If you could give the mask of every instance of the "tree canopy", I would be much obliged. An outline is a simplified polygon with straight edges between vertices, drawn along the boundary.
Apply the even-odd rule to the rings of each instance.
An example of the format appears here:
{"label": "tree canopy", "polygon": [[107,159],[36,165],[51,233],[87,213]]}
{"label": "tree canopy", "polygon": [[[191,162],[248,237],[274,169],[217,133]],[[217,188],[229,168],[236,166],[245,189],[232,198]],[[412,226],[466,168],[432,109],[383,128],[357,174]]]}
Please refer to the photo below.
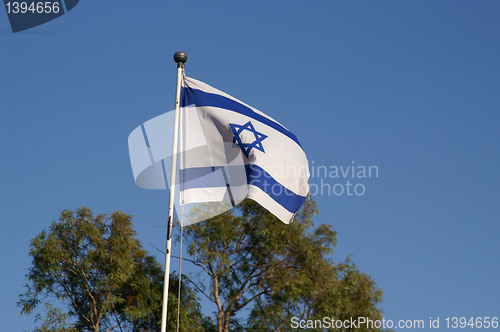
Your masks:
{"label": "tree canopy", "polygon": [[[356,319],[362,317],[374,320],[382,319],[381,309],[382,293],[370,276],[360,271],[350,258],[336,261],[333,257],[337,234],[329,225],[321,224],[314,227],[312,219],[317,213],[316,204],[309,197],[291,224],[284,224],[255,202],[247,199],[234,208],[201,223],[186,227],[184,232],[189,256],[185,259],[197,266],[200,273],[188,275],[182,286],[180,331],[260,331],[291,330],[293,319],[318,320],[328,317],[338,320]],[[85,331],[159,331],[163,285],[163,270],[160,264],[144,250],[132,227],[131,216],[119,211],[109,215],[94,215],[90,209],[84,207],[75,211],[64,210],[58,221],[53,222],[48,231],[43,231],[32,240],[29,253],[32,258],[32,265],[27,276],[26,292],[20,295],[19,305],[23,314],[31,313],[43,303],[46,315],[37,317],[41,324],[35,331],[55,331],[62,332]],[[178,299],[177,295],[178,279],[171,277],[167,326],[169,331],[175,331]],[[215,312],[212,318],[202,315],[197,295],[203,295],[214,304]],[[207,213],[208,205],[200,205],[198,209],[193,209],[191,217],[200,220]],[[380,331],[379,329],[360,326],[349,331]]]}
{"label": "tree canopy", "polygon": [[[355,264],[349,258],[336,264],[332,259],[333,251],[336,244],[336,232],[324,224],[314,227],[311,219],[317,212],[315,202],[308,198],[291,224],[284,224],[255,202],[247,199],[235,208],[201,223],[187,227],[185,235],[191,262],[200,268],[205,277],[188,278],[195,289],[215,304],[217,331],[226,331],[239,329],[258,330],[290,330],[292,316],[304,319],[321,319],[326,316],[340,319],[366,317],[374,320],[383,318],[379,305],[382,299],[382,292],[368,275],[361,273]],[[195,211],[193,218],[201,219],[206,212],[203,207]],[[237,314],[245,308],[251,312],[246,320]],[[369,329],[359,328],[356,331],[364,331]]]}
{"label": "tree canopy", "polygon": [[[29,253],[32,258],[32,265],[27,276],[26,292],[20,295],[19,305],[22,313],[31,313],[43,300],[47,305],[47,316],[37,331],[132,331],[157,330],[161,319],[161,308],[163,284],[163,269],[156,260],[143,249],[132,227],[131,216],[118,211],[109,216],[101,214],[94,217],[90,209],[84,207],[75,211],[67,210],[63,211],[58,222],[53,222],[48,231],[43,231],[32,240]],[[184,286],[181,319],[183,329],[193,331],[200,330],[201,320],[199,305],[193,292]],[[177,304],[176,287],[177,281],[174,277],[169,298],[169,329],[175,329],[176,323]],[[63,310],[51,304],[50,300],[57,304],[65,304],[68,310]]]}

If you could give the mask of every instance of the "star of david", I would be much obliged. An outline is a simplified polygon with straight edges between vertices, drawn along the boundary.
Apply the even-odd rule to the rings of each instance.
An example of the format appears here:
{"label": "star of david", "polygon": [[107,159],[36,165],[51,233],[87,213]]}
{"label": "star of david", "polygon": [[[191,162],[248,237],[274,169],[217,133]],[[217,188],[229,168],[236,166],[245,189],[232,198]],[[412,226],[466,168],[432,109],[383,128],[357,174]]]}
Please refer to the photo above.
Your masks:
{"label": "star of david", "polygon": [[[249,121],[243,125],[233,124],[229,124],[234,135],[233,142],[237,144],[241,149],[247,158],[248,158],[250,151],[254,148],[264,153],[265,153],[262,143],[262,141],[268,137],[268,136],[256,131],[252,123]],[[254,134],[255,140],[251,143],[244,143],[240,135],[245,130],[249,131]]]}

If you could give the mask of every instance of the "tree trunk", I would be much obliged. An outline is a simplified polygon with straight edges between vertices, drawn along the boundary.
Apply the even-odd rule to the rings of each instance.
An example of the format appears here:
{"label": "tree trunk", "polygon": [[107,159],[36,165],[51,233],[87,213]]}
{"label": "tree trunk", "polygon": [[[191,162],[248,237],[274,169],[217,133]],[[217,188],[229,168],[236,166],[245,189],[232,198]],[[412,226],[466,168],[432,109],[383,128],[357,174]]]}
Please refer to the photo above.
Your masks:
{"label": "tree trunk", "polygon": [[215,272],[214,275],[214,293],[215,299],[218,309],[217,322],[218,332],[222,332],[223,326],[223,315],[224,313],[222,305],[220,301],[219,294],[219,281],[218,276]]}
{"label": "tree trunk", "polygon": [[231,313],[232,312],[229,311],[225,312],[224,323],[224,332],[229,332],[229,326]]}
{"label": "tree trunk", "polygon": [[222,332],[223,330],[223,311],[221,310],[219,310],[219,312],[217,316],[217,322],[218,332]]}

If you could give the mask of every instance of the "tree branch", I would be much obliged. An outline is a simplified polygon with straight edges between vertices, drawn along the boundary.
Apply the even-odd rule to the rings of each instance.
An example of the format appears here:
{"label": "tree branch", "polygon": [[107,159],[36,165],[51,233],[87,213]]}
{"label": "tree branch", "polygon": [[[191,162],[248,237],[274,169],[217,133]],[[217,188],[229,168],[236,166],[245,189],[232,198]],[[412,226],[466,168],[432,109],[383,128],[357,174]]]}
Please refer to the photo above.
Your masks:
{"label": "tree branch", "polygon": [[188,276],[184,275],[184,278],[186,278],[186,280],[192,284],[195,288],[209,299],[212,301],[213,299],[203,290],[193,281],[188,277]]}
{"label": "tree branch", "polygon": [[[97,302],[90,289],[89,285],[89,281],[87,275],[81,266],[76,262],[75,263],[76,265],[80,270],[85,281],[84,285],[86,290],[87,295],[90,297],[93,305],[92,306],[91,316],[92,324],[97,323],[101,320],[97,311]],[[93,318],[94,316],[97,320],[95,323]]]}
{"label": "tree branch", "polygon": [[233,311],[237,311],[241,309],[254,300],[262,295],[266,294],[268,291],[269,290],[265,290],[255,295],[251,298],[249,299],[239,306],[235,307],[235,310]]}
{"label": "tree branch", "polygon": [[56,276],[56,278],[61,285],[66,295],[71,301],[75,309],[80,315],[82,317],[87,321],[92,324],[91,319],[90,319],[84,314],[73,298],[74,294],[67,289],[65,283],[61,280],[59,276]]}

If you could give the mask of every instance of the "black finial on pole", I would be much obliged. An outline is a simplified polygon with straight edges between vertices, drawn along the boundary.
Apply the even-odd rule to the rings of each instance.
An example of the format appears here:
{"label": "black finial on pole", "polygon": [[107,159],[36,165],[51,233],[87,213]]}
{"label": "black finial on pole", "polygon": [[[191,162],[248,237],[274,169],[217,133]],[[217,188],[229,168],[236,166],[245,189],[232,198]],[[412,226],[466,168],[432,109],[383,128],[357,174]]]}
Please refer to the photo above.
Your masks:
{"label": "black finial on pole", "polygon": [[186,62],[188,58],[186,53],[182,52],[176,52],[174,55],[174,61],[179,65],[177,66],[181,66]]}

